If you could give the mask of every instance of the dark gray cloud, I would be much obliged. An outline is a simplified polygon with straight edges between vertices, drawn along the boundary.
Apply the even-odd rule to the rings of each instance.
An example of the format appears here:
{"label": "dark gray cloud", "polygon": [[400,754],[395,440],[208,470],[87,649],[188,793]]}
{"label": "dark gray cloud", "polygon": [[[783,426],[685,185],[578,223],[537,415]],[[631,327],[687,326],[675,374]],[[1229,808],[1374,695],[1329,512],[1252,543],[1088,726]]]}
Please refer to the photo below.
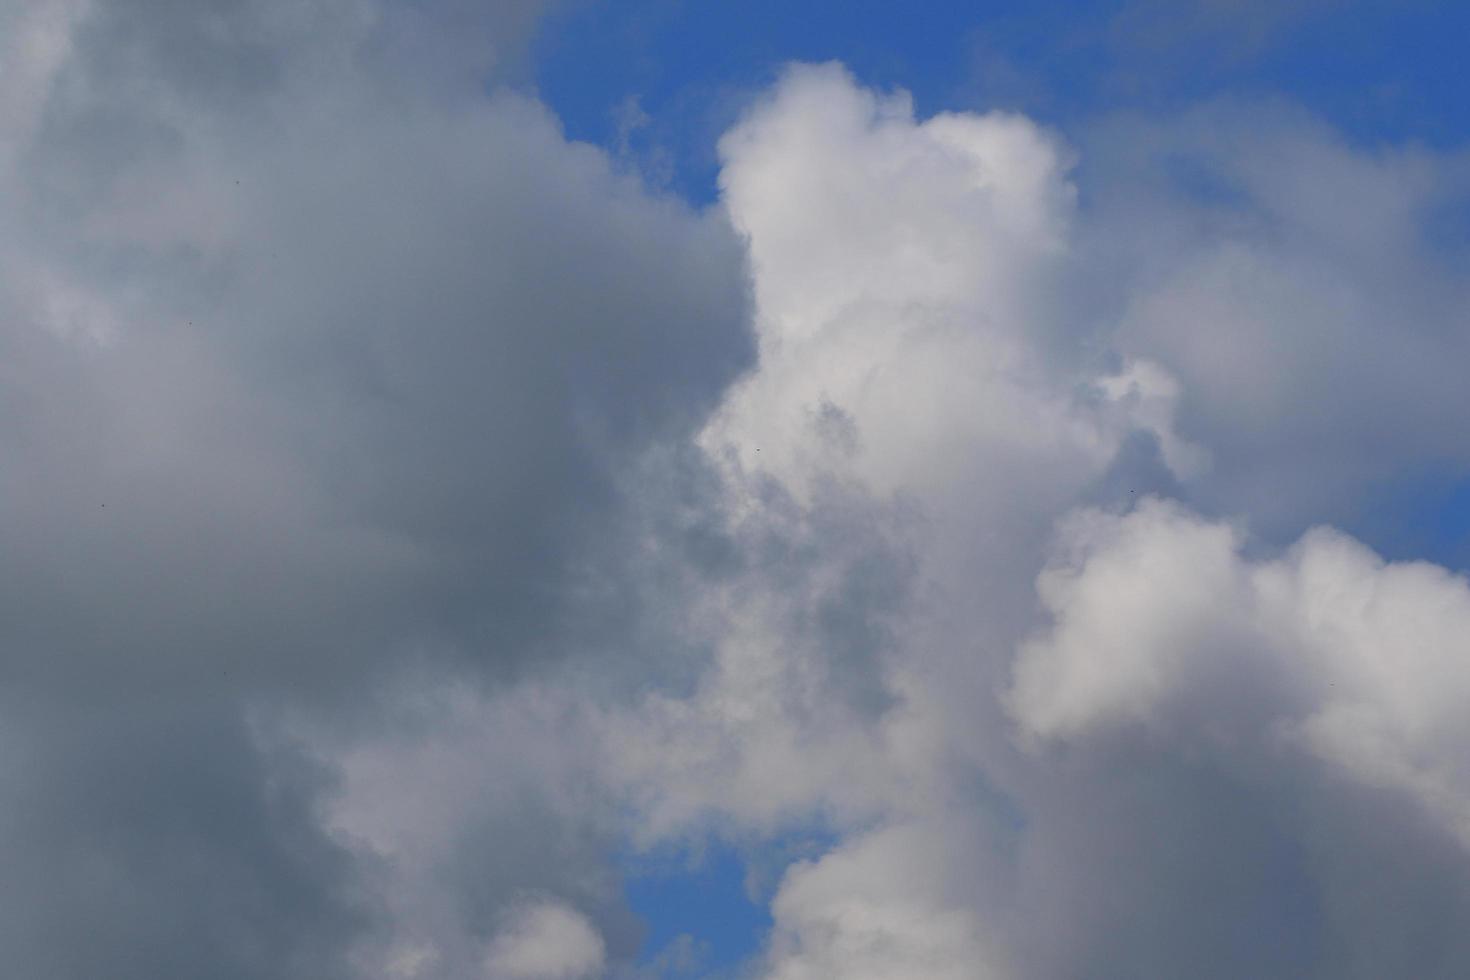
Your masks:
{"label": "dark gray cloud", "polygon": [[[643,446],[688,434],[749,356],[739,246],[718,221],[648,197],[589,148],[568,146],[540,107],[509,95],[455,111],[413,99],[380,106],[370,94],[287,87],[269,120],[256,121],[210,101],[167,120],[167,95],[197,95],[191,77],[173,78],[166,53],[206,28],[219,44],[246,46],[263,8],[229,6],[214,14],[146,9],[116,27],[117,9],[75,28],[87,38],[113,26],[130,58],[99,41],[82,44],[58,74],[93,72],[92,47],[109,48],[94,96],[51,99],[12,186],[23,218],[8,243],[27,271],[8,282],[6,432],[14,476],[5,525],[14,608],[9,674],[40,677],[73,669],[191,675],[233,667],[252,680],[308,680],[402,650],[458,647],[491,661],[512,661],[545,621],[587,544],[611,522],[617,468]],[[93,115],[107,116],[142,143],[167,130],[141,157],[120,151]],[[85,193],[53,176],[86,170]],[[229,79],[229,90],[253,101],[257,85]],[[100,638],[147,656],[108,656]],[[27,631],[53,649],[23,653]],[[258,87],[281,87],[279,70]]]}
{"label": "dark gray cloud", "polygon": [[328,838],[317,819],[316,802],[327,776],[299,754],[263,752],[240,719],[239,707],[220,694],[182,698],[172,693],[144,701],[117,698],[104,691],[81,693],[72,701],[28,698],[12,689],[3,700],[5,745],[0,761],[6,801],[0,821],[3,842],[0,936],[13,969],[30,976],[186,977],[347,977],[348,951],[375,923],[374,900],[361,889],[349,853]]}
{"label": "dark gray cloud", "polygon": [[1456,843],[1402,801],[1338,782],[1285,757],[1239,745],[1179,745],[1125,734],[1095,746],[1075,745],[1040,764],[1044,787],[1025,807],[1032,817],[1019,843],[1015,934],[1028,977],[1202,976],[1367,977],[1406,970],[1425,977],[1452,977],[1470,950],[1453,924],[1465,914],[1470,893],[1466,862]]}
{"label": "dark gray cloud", "polygon": [[[12,969],[32,976],[346,977],[393,930],[375,859],[322,823],[335,781],[268,737],[282,708],[328,707],[356,731],[372,730],[378,681],[452,666],[472,684],[543,671],[567,649],[615,642],[606,630],[621,617],[606,558],[624,523],[629,462],[653,446],[687,439],[751,356],[742,249],[722,220],[648,193],[591,147],[568,144],[545,109],[520,95],[484,95],[486,73],[511,71],[536,6],[223,3],[46,4],[6,13],[25,89],[5,106],[13,139],[0,160],[7,271],[0,283],[0,550],[0,667],[6,732],[3,931]],[[464,935],[486,935],[520,892],[576,891],[605,840],[528,792],[514,809],[458,828],[439,879]],[[611,884],[593,896],[611,951],[627,957],[638,931]],[[544,861],[530,831],[566,858]]]}

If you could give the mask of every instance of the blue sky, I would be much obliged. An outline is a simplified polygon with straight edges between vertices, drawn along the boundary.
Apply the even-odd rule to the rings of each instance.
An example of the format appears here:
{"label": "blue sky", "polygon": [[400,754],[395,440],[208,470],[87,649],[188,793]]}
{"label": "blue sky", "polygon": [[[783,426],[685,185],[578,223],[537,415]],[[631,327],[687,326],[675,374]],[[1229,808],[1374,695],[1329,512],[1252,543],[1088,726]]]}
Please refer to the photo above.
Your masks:
{"label": "blue sky", "polygon": [[1284,98],[1300,103],[1361,143],[1417,141],[1455,147],[1466,138],[1466,71],[1459,42],[1470,29],[1470,14],[1462,5],[1428,0],[1288,3],[1037,2],[953,3],[826,2],[706,4],[666,0],[616,0],[607,3],[571,2],[549,17],[537,38],[533,63],[536,87],[576,138],[616,146],[621,107],[633,98],[649,118],[638,142],[667,151],[678,187],[688,196],[706,200],[712,189],[714,139],[785,61],[841,60],[869,85],[908,89],[921,112],[1005,107],[1065,128],[1116,109],[1167,112],[1213,98]]}
{"label": "blue sky", "polygon": [[632,908],[646,919],[645,961],[651,961],[685,935],[694,938],[697,961],[704,970],[719,970],[736,965],[756,950],[771,925],[765,902],[769,897],[747,880],[747,867],[739,852],[729,846],[717,844],[693,854],[678,854],[659,860],[646,856],[629,858],[624,866],[628,879],[628,895]]}

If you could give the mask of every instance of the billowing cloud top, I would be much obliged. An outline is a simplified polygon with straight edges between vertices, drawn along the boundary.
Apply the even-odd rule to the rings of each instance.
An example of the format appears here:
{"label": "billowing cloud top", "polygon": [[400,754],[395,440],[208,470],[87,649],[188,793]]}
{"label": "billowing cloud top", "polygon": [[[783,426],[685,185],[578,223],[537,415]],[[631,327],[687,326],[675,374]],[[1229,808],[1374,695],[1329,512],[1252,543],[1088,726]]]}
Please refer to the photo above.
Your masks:
{"label": "billowing cloud top", "polygon": [[[1436,233],[1439,210],[1463,191],[1462,159],[1423,149],[1360,150],[1297,109],[1218,103],[1168,118],[1116,117],[1064,134],[1013,112],[917,114],[906,94],[869,89],[838,64],[789,66],[719,140],[719,202],[702,210],[654,189],[596,147],[567,140],[547,107],[507,87],[538,12],[534,5],[39,0],[0,7],[0,908],[0,947],[16,976],[559,980],[730,975],[772,979],[1460,976],[1470,945],[1470,585],[1454,568],[1385,558],[1343,530],[1398,481],[1469,469],[1465,256]],[[772,925],[739,967],[702,960],[698,934],[649,951],[622,882],[630,854],[698,855],[712,844],[738,851]]]}

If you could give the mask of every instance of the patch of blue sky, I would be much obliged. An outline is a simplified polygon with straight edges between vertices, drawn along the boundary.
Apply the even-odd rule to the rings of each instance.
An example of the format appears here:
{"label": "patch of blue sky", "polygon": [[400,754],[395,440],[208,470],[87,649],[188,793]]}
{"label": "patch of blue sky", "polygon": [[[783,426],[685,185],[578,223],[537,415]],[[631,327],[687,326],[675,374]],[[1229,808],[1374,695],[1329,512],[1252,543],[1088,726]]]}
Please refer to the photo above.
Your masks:
{"label": "patch of blue sky", "polygon": [[575,138],[656,157],[660,177],[686,197],[703,202],[714,198],[717,137],[785,62],[842,60],[868,85],[906,88],[923,114],[945,109],[1009,107],[1062,127],[1115,108],[1166,110],[1215,98],[1282,98],[1300,103],[1362,144],[1415,141],[1437,146],[1460,146],[1470,132],[1464,100],[1470,85],[1461,48],[1470,31],[1470,4],[1376,0],[1245,0],[1228,4],[1213,0],[998,0],[986,4],[939,0],[901,4],[871,0],[750,0],[742,4],[663,0],[572,0],[549,18],[536,46],[534,73],[538,89]]}
{"label": "patch of blue sky", "polygon": [[[621,863],[629,905],[645,922],[647,929],[639,962],[641,968],[665,977],[694,976],[705,978],[731,975],[759,951],[772,923],[768,905],[775,882],[771,872],[730,844],[713,841],[694,849],[664,848],[648,854],[626,855]],[[762,855],[788,852],[801,841],[795,838],[761,848]]]}
{"label": "patch of blue sky", "polygon": [[1470,574],[1470,478],[1452,469],[1438,468],[1428,473],[1399,481],[1374,495],[1356,518],[1345,522],[1344,529],[1367,543],[1390,561],[1422,560],[1436,563],[1463,574]]}

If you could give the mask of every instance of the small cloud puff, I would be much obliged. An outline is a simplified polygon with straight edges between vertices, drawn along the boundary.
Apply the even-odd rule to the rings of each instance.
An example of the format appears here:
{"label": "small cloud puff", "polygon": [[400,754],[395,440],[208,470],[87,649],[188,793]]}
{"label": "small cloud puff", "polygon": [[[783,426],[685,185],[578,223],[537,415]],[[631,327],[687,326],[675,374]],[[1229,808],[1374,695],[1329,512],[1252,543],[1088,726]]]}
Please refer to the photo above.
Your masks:
{"label": "small cloud puff", "polygon": [[586,980],[597,975],[603,968],[606,952],[604,941],[588,919],[572,907],[553,900],[541,899],[524,903],[509,913],[506,924],[491,942],[484,961],[486,980]]}

